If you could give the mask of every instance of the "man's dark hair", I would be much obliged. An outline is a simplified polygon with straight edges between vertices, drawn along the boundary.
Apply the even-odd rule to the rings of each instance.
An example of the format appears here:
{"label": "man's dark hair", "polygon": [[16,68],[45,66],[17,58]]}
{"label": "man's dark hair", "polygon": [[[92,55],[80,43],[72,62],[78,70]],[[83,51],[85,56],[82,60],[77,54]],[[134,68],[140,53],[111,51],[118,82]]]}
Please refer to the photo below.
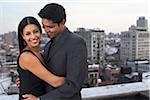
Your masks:
{"label": "man's dark hair", "polygon": [[64,7],[56,3],[49,3],[51,4],[47,4],[43,9],[42,8],[38,14],[41,18],[45,18],[49,20],[51,20],[55,23],[59,23],[63,21],[64,20],[66,20],[66,13]]}

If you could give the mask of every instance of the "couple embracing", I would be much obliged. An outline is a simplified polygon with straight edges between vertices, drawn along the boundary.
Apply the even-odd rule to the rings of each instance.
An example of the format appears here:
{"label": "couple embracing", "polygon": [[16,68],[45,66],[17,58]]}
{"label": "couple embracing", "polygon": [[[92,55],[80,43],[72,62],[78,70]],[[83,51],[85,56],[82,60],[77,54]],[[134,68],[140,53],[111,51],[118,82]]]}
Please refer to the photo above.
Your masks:
{"label": "couple embracing", "polygon": [[42,21],[42,26],[50,39],[50,41],[45,45],[44,52],[41,52],[40,43],[41,36],[42,32],[41,26],[38,21],[34,17],[28,16],[22,19],[19,24],[18,29],[18,37],[19,47],[20,53],[18,57],[18,69],[20,86],[19,87],[19,100],[81,100],[81,93],[82,86],[87,78],[87,50],[85,41],[79,36],[69,31],[69,29],[65,26],[66,18],[66,14],[65,10],[63,6],[56,3],[50,3],[40,10],[38,14]]}

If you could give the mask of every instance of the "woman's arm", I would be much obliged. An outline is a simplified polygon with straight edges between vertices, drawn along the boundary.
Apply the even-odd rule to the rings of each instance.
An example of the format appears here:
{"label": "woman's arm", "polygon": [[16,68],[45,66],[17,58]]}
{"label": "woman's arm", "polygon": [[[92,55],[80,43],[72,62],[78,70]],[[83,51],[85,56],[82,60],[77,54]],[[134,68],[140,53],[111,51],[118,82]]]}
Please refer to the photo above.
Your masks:
{"label": "woman's arm", "polygon": [[19,59],[19,61],[20,67],[26,70],[28,70],[38,77],[54,87],[58,87],[62,85],[63,83],[64,85],[64,77],[60,77],[53,74],[44,67],[39,60],[39,59],[29,52],[26,52],[22,53]]}

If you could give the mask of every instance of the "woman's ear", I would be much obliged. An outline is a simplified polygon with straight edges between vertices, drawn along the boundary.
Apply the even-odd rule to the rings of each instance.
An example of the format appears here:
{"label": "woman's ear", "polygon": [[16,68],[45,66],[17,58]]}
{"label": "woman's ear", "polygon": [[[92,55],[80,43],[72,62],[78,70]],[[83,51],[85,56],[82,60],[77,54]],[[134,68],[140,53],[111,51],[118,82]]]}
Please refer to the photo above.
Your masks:
{"label": "woman's ear", "polygon": [[26,45],[28,44],[24,41],[23,44]]}
{"label": "woman's ear", "polygon": [[21,36],[23,40],[23,44],[26,45],[25,38],[22,32],[21,35]]}
{"label": "woman's ear", "polygon": [[24,41],[25,39],[23,33],[21,33],[21,36]]}

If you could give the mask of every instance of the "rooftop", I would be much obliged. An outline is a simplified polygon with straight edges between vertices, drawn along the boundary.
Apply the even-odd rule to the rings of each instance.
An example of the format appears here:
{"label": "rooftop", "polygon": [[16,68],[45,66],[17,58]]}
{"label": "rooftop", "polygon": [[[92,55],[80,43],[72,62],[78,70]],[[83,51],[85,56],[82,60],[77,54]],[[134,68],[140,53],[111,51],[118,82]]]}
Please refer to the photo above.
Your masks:
{"label": "rooftop", "polygon": [[[141,82],[129,83],[123,84],[111,85],[99,87],[85,88],[83,88],[81,92],[82,94],[82,100],[149,100],[149,95],[150,87],[149,82],[150,84],[150,72],[143,74],[143,81]],[[0,100],[16,100],[18,99],[18,95],[11,95],[1,94],[0,96]],[[139,94],[139,93],[143,95],[145,95],[145,97],[144,97],[140,95]]]}

